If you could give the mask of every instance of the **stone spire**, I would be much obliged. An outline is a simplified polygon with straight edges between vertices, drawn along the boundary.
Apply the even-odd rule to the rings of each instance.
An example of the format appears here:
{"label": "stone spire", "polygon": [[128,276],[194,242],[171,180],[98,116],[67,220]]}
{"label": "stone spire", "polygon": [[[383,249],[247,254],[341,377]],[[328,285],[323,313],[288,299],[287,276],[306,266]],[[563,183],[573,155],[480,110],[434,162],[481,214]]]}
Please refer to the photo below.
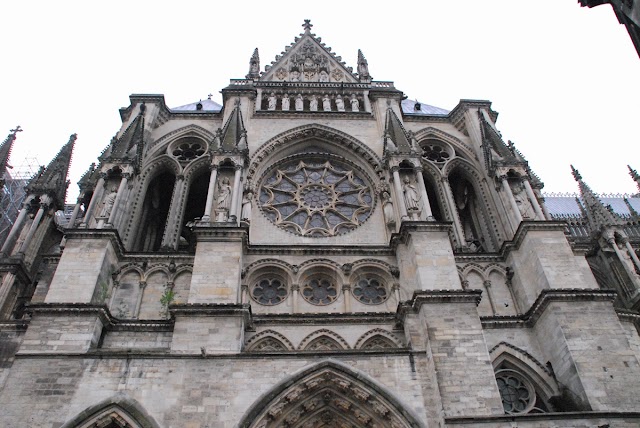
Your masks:
{"label": "stone spire", "polygon": [[225,152],[235,152],[237,151],[242,152],[247,150],[246,133],[242,116],[239,102],[237,102],[226,123],[222,131],[222,135],[220,139],[220,151]]}
{"label": "stone spire", "polygon": [[14,129],[10,130],[10,133],[4,141],[0,146],[0,189],[4,184],[4,177],[6,170],[9,166],[8,163],[12,148],[14,142],[16,138],[17,132],[23,132],[19,125]]}
{"label": "stone spire", "polygon": [[406,132],[398,117],[391,108],[388,108],[387,112],[385,128],[385,140],[391,140],[393,144],[385,144],[386,148],[388,152],[395,152],[403,154],[411,153],[412,147]]}
{"label": "stone spire", "polygon": [[583,204],[587,214],[587,218],[592,232],[602,232],[607,228],[616,226],[622,223],[621,219],[614,215],[602,202],[597,196],[583,180],[579,172],[571,164],[572,173],[574,178],[578,183],[581,195],[582,203]]}
{"label": "stone spire", "polygon": [[73,150],[77,136],[76,134],[72,134],[67,142],[49,164],[46,168],[43,168],[34,176],[26,187],[27,193],[34,194],[47,194],[51,197],[54,204],[58,207],[63,207],[68,186],[67,176],[71,161]]}
{"label": "stone spire", "polygon": [[305,34],[310,34],[311,30],[311,29],[313,26],[314,25],[310,23],[310,19],[305,19],[303,24],[302,26],[304,30]]}
{"label": "stone spire", "polygon": [[358,55],[357,66],[358,76],[360,81],[371,81],[372,77],[370,76],[368,67],[368,63],[361,50],[358,48]]}
{"label": "stone spire", "polygon": [[255,48],[255,49],[252,56],[250,60],[250,65],[249,72],[246,76],[247,79],[258,79],[260,76],[260,62],[258,48]]}
{"label": "stone spire", "polygon": [[105,156],[101,156],[101,160],[108,160],[114,162],[119,162],[123,161],[130,162],[134,161],[136,169],[140,166],[144,145],[144,113],[146,109],[145,105],[141,104],[139,113],[129,125],[120,138],[113,140],[111,147],[107,149]]}
{"label": "stone spire", "polygon": [[635,181],[638,188],[640,191],[640,176],[637,171],[633,169],[628,165],[627,164],[629,171],[630,175],[634,181]]}

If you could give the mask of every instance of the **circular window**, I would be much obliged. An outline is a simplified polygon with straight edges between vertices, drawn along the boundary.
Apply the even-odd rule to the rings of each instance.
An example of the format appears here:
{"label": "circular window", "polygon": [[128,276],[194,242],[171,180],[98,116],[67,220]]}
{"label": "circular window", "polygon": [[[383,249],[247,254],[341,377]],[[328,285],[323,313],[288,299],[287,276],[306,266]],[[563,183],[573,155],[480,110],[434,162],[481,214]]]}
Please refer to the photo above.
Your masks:
{"label": "circular window", "polygon": [[365,304],[378,304],[384,302],[387,298],[387,293],[386,288],[377,278],[370,278],[368,279],[362,279],[358,281],[353,289],[353,294],[357,300]]}
{"label": "circular window", "polygon": [[327,305],[336,300],[338,294],[336,284],[325,278],[313,278],[304,285],[301,293],[304,299],[310,303],[316,305]]}
{"label": "circular window", "polygon": [[452,153],[440,142],[430,140],[425,143],[421,144],[422,150],[422,157],[427,160],[437,163],[443,163],[452,157]]}
{"label": "circular window", "polygon": [[175,145],[171,152],[173,156],[177,158],[180,161],[189,161],[194,159],[204,154],[205,152],[205,147],[203,143],[197,140],[183,140],[183,141]]}
{"label": "circular window", "polygon": [[282,302],[288,294],[286,286],[279,279],[262,279],[251,288],[251,297],[257,302],[263,305],[275,305]]}
{"label": "circular window", "polygon": [[374,200],[371,188],[364,180],[361,173],[345,163],[333,160],[320,160],[306,159],[302,161],[290,161],[278,166],[268,173],[260,189],[259,200],[262,211],[277,226],[300,235],[316,237],[334,236],[352,230],[368,219],[373,209]]}
{"label": "circular window", "polygon": [[506,413],[523,413],[529,411],[535,403],[535,392],[529,383],[524,380],[517,372],[510,370],[501,370],[496,373],[496,378],[504,409]]}

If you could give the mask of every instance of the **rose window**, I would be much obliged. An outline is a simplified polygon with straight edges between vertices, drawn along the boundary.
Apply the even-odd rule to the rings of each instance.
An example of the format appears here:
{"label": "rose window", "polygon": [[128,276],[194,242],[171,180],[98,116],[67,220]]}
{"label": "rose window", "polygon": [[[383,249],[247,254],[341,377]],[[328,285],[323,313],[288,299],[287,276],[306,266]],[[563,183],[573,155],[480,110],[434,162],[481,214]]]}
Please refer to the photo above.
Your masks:
{"label": "rose window", "polygon": [[302,295],[305,300],[314,305],[328,305],[337,299],[337,287],[330,281],[324,278],[315,278],[307,282],[302,289]]}
{"label": "rose window", "polygon": [[252,298],[259,303],[265,305],[275,305],[283,301],[287,295],[287,290],[285,285],[278,279],[264,279],[255,284],[251,291]]}
{"label": "rose window", "polygon": [[521,413],[529,411],[531,407],[535,404],[535,392],[532,387],[521,378],[517,373],[510,370],[501,370],[496,373],[496,378],[505,412],[509,414],[514,413]]}
{"label": "rose window", "polygon": [[443,163],[447,161],[452,155],[441,145],[436,143],[430,143],[422,146],[423,152],[422,156],[426,159],[436,163]]}
{"label": "rose window", "polygon": [[198,142],[184,142],[179,144],[173,149],[172,154],[180,161],[189,161],[194,159],[204,154],[205,153],[205,149],[202,143]]}
{"label": "rose window", "polygon": [[387,292],[385,287],[379,280],[372,278],[370,279],[363,279],[359,280],[353,290],[353,295],[361,302],[367,304],[379,304],[386,300],[387,296]]}
{"label": "rose window", "polygon": [[259,199],[262,210],[273,223],[282,228],[300,235],[316,237],[333,236],[350,231],[366,221],[371,214],[374,202],[372,190],[361,177],[360,173],[340,162],[323,160],[293,161],[280,166],[269,173],[260,190]]}

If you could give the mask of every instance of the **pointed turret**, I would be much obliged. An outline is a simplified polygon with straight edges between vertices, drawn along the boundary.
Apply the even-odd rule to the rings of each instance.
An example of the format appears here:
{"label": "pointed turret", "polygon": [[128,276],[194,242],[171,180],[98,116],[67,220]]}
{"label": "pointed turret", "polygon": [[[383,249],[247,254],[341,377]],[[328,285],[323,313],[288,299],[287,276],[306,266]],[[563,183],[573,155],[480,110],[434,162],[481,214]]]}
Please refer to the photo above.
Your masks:
{"label": "pointed turret", "polygon": [[395,148],[397,153],[403,154],[412,153],[412,146],[407,134],[401,122],[391,108],[388,108],[387,113],[385,127],[385,139],[389,139],[393,142],[393,146],[387,142],[387,150],[391,153],[393,153],[390,149]]}
{"label": "pointed turret", "polygon": [[246,76],[247,79],[258,79],[260,75],[260,62],[258,48],[255,48],[255,49],[252,56],[250,60],[250,65],[249,72]]}
{"label": "pointed turret", "polygon": [[26,187],[27,193],[34,194],[47,194],[52,198],[52,202],[58,207],[64,207],[65,198],[68,185],[67,177],[72,157],[73,149],[78,135],[72,134],[67,142],[49,164],[46,168],[42,168],[36,176],[34,176]]}
{"label": "pointed turret", "polygon": [[243,152],[247,150],[246,133],[242,116],[240,109],[240,104],[237,102],[227,121],[222,130],[222,135],[220,138],[220,151],[225,152]]}
{"label": "pointed turret", "polygon": [[572,173],[574,178],[578,183],[581,195],[582,203],[583,204],[587,214],[587,218],[592,232],[602,232],[607,228],[622,224],[622,220],[613,214],[602,202],[597,196],[583,180],[579,172],[571,164]]}
{"label": "pointed turret", "polygon": [[14,129],[10,130],[10,133],[4,141],[0,146],[0,188],[4,187],[4,177],[6,170],[11,167],[8,164],[9,159],[13,145],[14,140],[15,142],[17,132],[23,132],[19,125]]}
{"label": "pointed turret", "polygon": [[372,78],[369,73],[368,63],[361,50],[359,48],[358,53],[357,68],[359,80],[362,82],[368,82],[372,80]]}
{"label": "pointed turret", "polygon": [[637,171],[633,169],[628,165],[627,164],[629,171],[630,175],[635,182],[640,192],[640,176]]}
{"label": "pointed turret", "polygon": [[119,162],[134,162],[136,169],[140,166],[144,147],[144,129],[145,123],[144,119],[145,105],[141,103],[139,114],[133,120],[119,138],[114,138],[110,147],[106,150],[104,155],[100,159],[104,161]]}

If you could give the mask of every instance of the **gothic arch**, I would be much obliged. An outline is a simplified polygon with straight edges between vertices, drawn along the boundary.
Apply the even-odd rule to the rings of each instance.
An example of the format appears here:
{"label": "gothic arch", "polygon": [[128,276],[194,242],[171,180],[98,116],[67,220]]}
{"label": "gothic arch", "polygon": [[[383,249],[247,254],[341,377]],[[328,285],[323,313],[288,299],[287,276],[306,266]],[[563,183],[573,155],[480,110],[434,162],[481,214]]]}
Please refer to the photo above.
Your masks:
{"label": "gothic arch", "polygon": [[172,142],[180,138],[187,137],[195,137],[204,140],[205,144],[211,141],[215,138],[214,134],[204,128],[194,124],[190,124],[170,132],[150,143],[145,154],[145,158],[150,157],[161,151]]}
{"label": "gothic arch", "polygon": [[248,340],[245,347],[248,351],[259,352],[258,348],[261,343],[266,340],[272,340],[275,344],[279,343],[284,351],[291,351],[295,349],[292,343],[283,335],[273,330],[269,329],[261,332],[255,335]]}
{"label": "gothic arch", "polygon": [[306,336],[300,343],[297,350],[306,350],[313,341],[314,343],[317,339],[324,338],[328,338],[337,345],[339,350],[349,349],[350,348],[347,342],[338,334],[330,330],[326,329],[320,329]]}
{"label": "gothic arch", "polygon": [[250,286],[253,281],[265,271],[272,270],[279,272],[287,281],[287,285],[294,283],[296,278],[294,272],[296,269],[293,265],[278,259],[262,259],[254,262],[247,266],[243,271],[243,277],[246,278],[246,281]]}
{"label": "gothic arch", "polygon": [[396,336],[392,333],[388,331],[381,328],[375,328],[363,334],[357,341],[353,349],[363,349],[364,346],[372,340],[379,339],[384,339],[380,343],[385,342],[389,344],[389,348],[400,348],[404,347],[401,340]]}
{"label": "gothic arch", "polygon": [[459,149],[467,155],[471,159],[475,158],[475,155],[471,146],[470,146],[458,138],[448,133],[436,128],[432,127],[426,127],[414,133],[415,137],[419,144],[423,140],[433,138],[431,139],[441,140],[452,145],[455,149]]}
{"label": "gothic arch", "polygon": [[325,427],[341,426],[340,423],[359,428],[367,426],[381,426],[393,428],[424,428],[425,424],[389,390],[372,379],[366,374],[334,360],[329,359],[303,369],[284,379],[263,395],[249,408],[239,423],[238,428],[273,428],[283,426],[285,422],[290,428],[300,428],[306,426],[314,426],[313,421],[325,421],[317,425]]}
{"label": "gothic arch", "polygon": [[372,178],[378,175],[382,170],[381,162],[378,156],[364,143],[348,134],[327,126],[318,124],[308,124],[288,130],[273,137],[258,148],[251,158],[247,174],[247,182],[252,183],[255,178],[260,175],[258,171],[264,171],[267,166],[273,163],[274,157],[283,158],[287,156],[284,149],[288,148],[309,140],[313,139],[330,144],[334,150],[345,155],[352,154],[351,158],[365,161],[370,170],[369,174]]}
{"label": "gothic arch", "polygon": [[[147,413],[141,404],[124,393],[119,393],[95,405],[89,407],[67,422],[63,424],[60,428],[87,428],[95,426],[96,422],[104,423],[98,426],[110,427],[115,426],[125,428],[160,428],[156,421]],[[114,418],[120,425],[113,425],[109,423],[110,418]]]}
{"label": "gothic arch", "polygon": [[339,282],[339,286],[347,282],[340,265],[334,261],[329,259],[311,259],[300,264],[297,279],[298,282],[302,281],[317,272],[324,272],[336,278]]}

